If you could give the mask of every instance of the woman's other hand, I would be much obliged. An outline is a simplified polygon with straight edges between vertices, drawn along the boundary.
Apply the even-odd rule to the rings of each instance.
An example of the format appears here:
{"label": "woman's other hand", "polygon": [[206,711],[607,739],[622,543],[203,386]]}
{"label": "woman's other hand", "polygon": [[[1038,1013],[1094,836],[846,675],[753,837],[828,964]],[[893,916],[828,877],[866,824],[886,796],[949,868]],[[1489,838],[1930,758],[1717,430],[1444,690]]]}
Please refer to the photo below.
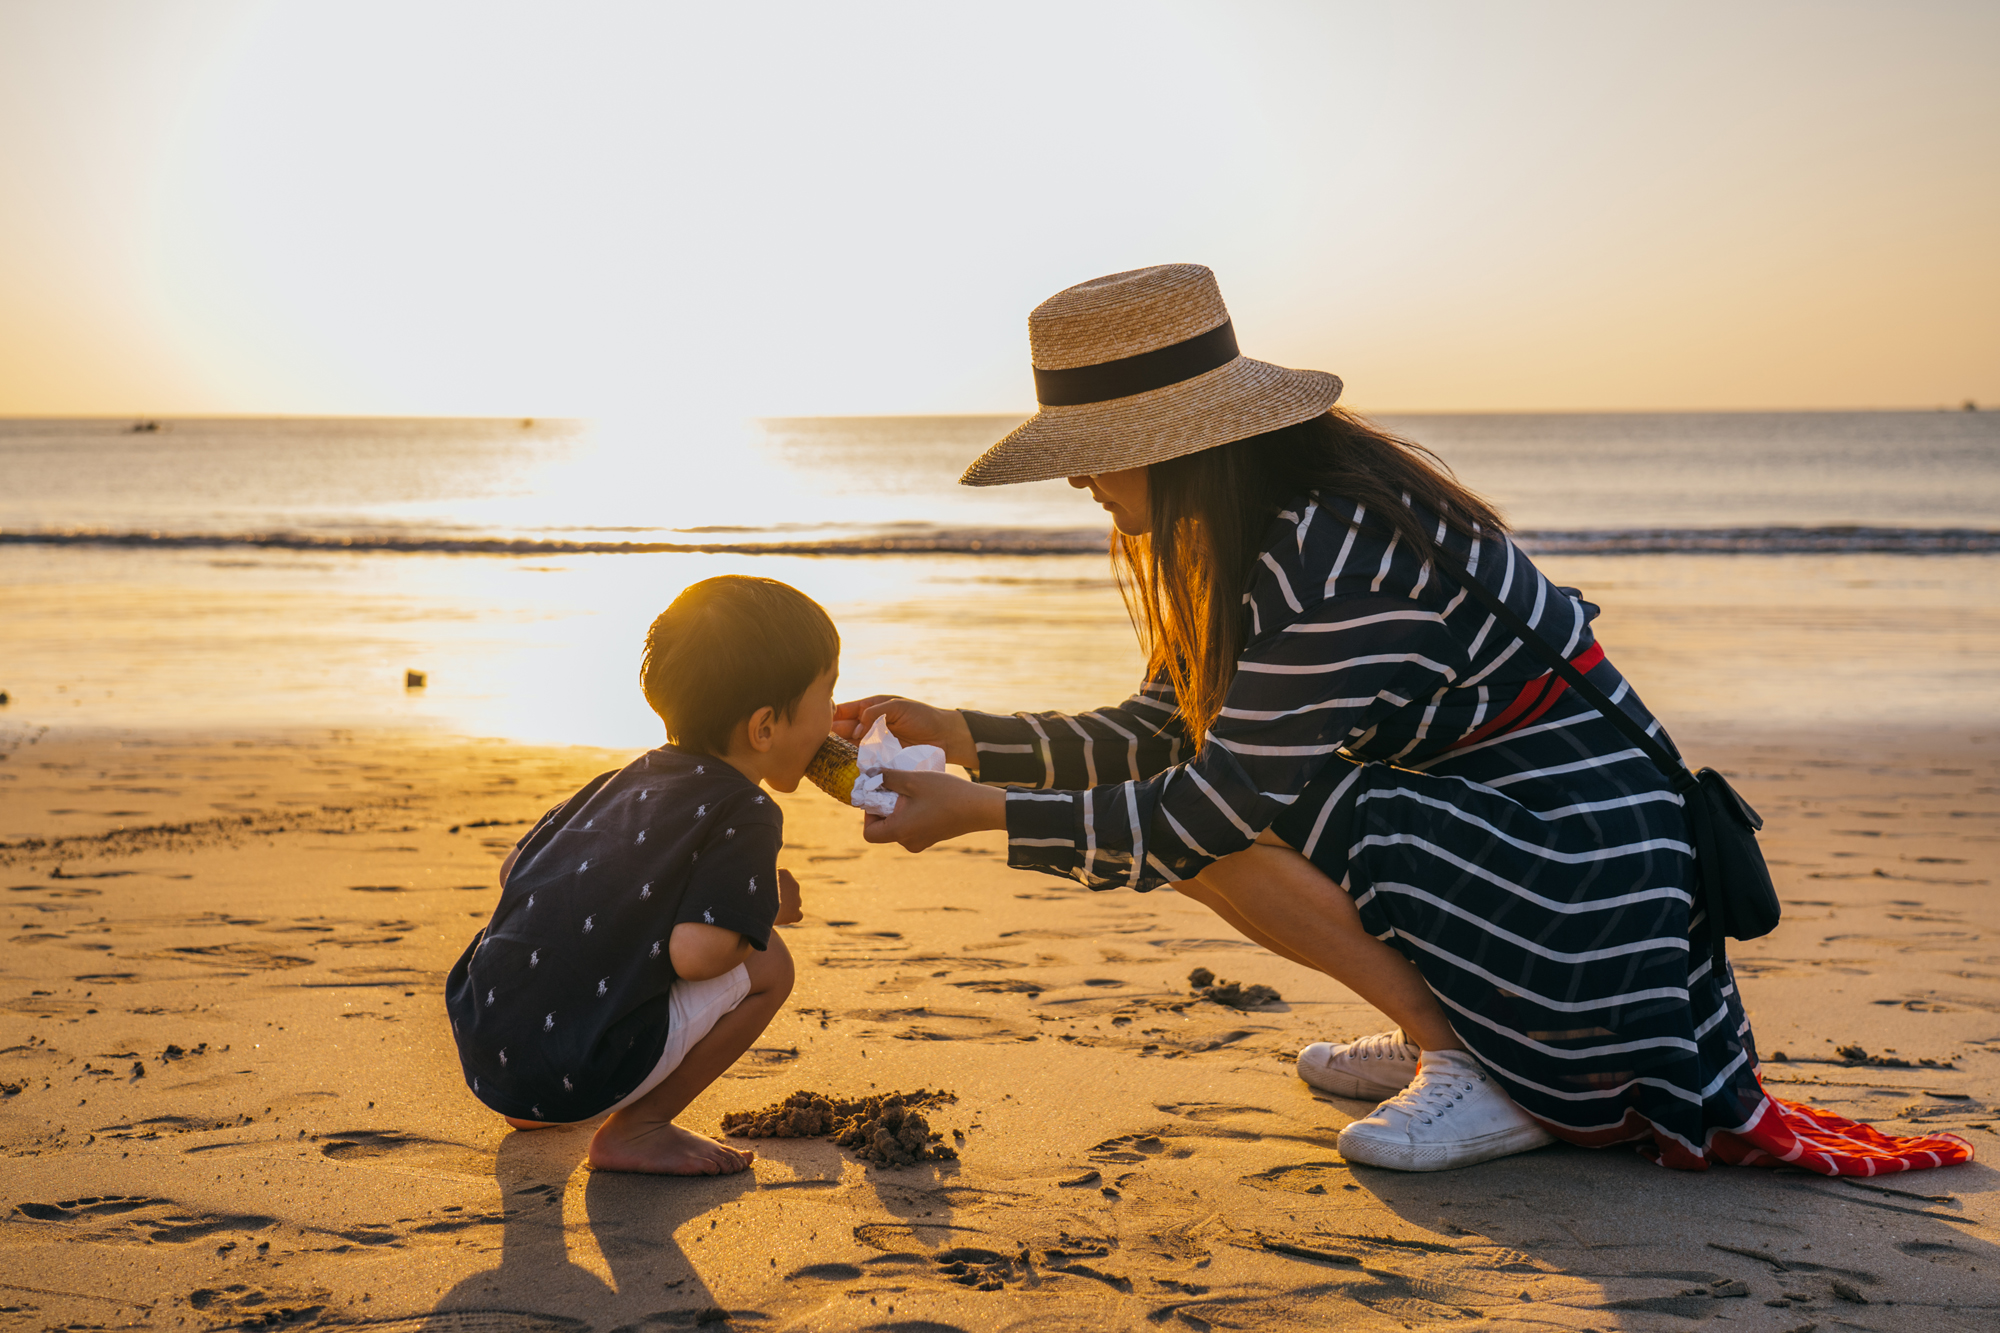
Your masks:
{"label": "woman's other hand", "polygon": [[778,872],[779,906],[774,922],[778,926],[793,924],[802,920],[802,903],[799,883],[790,870],[780,868]]}
{"label": "woman's other hand", "polygon": [[920,852],[939,842],[971,832],[1006,829],[1005,792],[998,788],[981,786],[949,774],[890,770],[883,773],[883,786],[899,796],[894,813],[887,816],[865,815],[863,837],[871,843],[898,843],[911,852]]}
{"label": "woman's other hand", "polygon": [[905,746],[923,744],[938,746],[945,752],[947,761],[968,769],[976,769],[976,753],[969,726],[960,711],[939,708],[900,696],[878,695],[836,705],[833,733],[857,744],[878,717],[886,717],[890,731]]}

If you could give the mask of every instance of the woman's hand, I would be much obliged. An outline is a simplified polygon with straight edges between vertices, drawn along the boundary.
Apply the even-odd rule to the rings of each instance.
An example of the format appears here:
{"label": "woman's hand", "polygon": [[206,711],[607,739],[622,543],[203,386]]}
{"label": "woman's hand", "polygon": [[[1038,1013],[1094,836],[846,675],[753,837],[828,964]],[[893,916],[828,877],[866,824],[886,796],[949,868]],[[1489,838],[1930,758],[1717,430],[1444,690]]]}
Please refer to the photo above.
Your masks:
{"label": "woman's hand", "polygon": [[971,832],[1006,829],[1005,792],[998,788],[982,786],[948,774],[891,770],[883,772],[883,786],[898,795],[895,811],[890,816],[865,815],[863,837],[871,843],[898,843],[911,852],[920,852],[939,842]]}
{"label": "woman's hand", "polygon": [[879,717],[886,717],[890,732],[904,745],[931,744],[944,750],[947,761],[968,769],[977,768],[977,757],[969,725],[960,711],[939,708],[899,696],[878,695],[837,705],[834,716],[833,733],[857,743]]}
{"label": "woman's hand", "polygon": [[799,884],[793,873],[781,867],[778,871],[779,906],[774,922],[777,926],[794,924],[802,920],[802,904]]}

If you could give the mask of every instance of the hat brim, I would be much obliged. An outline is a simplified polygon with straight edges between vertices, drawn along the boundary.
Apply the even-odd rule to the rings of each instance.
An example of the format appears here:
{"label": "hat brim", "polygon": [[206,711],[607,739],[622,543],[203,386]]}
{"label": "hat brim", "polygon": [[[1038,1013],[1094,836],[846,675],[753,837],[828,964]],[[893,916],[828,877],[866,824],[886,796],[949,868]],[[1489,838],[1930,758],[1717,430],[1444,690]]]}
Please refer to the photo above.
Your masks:
{"label": "hat brim", "polygon": [[1132,396],[1076,406],[1045,407],[988,450],[966,470],[959,482],[970,487],[1014,484],[1124,470],[1149,465],[1306,421],[1328,410],[1339,398],[1343,382],[1331,373],[1290,369],[1240,356],[1225,365],[1188,380]]}

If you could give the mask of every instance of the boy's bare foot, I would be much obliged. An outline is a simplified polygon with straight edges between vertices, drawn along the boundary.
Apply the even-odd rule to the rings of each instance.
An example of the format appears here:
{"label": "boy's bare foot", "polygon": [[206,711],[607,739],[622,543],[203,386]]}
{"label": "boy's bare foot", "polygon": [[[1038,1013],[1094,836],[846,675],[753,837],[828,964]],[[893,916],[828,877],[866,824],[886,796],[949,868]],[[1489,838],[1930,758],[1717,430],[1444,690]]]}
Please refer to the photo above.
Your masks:
{"label": "boy's bare foot", "polygon": [[553,1127],[559,1122],[543,1122],[507,1117],[503,1117],[510,1127],[517,1130],[534,1130]]}
{"label": "boy's bare foot", "polygon": [[610,1116],[594,1135],[587,1154],[590,1165],[598,1170],[693,1176],[732,1174],[748,1169],[756,1154],[694,1133],[668,1122],[630,1120],[623,1113]]}

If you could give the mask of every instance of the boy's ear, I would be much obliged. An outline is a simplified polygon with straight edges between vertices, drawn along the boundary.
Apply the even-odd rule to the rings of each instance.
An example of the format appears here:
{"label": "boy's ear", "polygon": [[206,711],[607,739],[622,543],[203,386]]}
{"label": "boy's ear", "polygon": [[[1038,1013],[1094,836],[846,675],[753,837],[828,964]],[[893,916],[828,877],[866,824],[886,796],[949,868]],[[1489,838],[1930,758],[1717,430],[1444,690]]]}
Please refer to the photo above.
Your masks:
{"label": "boy's ear", "polygon": [[776,739],[776,709],[766,704],[751,714],[745,723],[747,742],[752,750],[758,753],[769,753]]}

